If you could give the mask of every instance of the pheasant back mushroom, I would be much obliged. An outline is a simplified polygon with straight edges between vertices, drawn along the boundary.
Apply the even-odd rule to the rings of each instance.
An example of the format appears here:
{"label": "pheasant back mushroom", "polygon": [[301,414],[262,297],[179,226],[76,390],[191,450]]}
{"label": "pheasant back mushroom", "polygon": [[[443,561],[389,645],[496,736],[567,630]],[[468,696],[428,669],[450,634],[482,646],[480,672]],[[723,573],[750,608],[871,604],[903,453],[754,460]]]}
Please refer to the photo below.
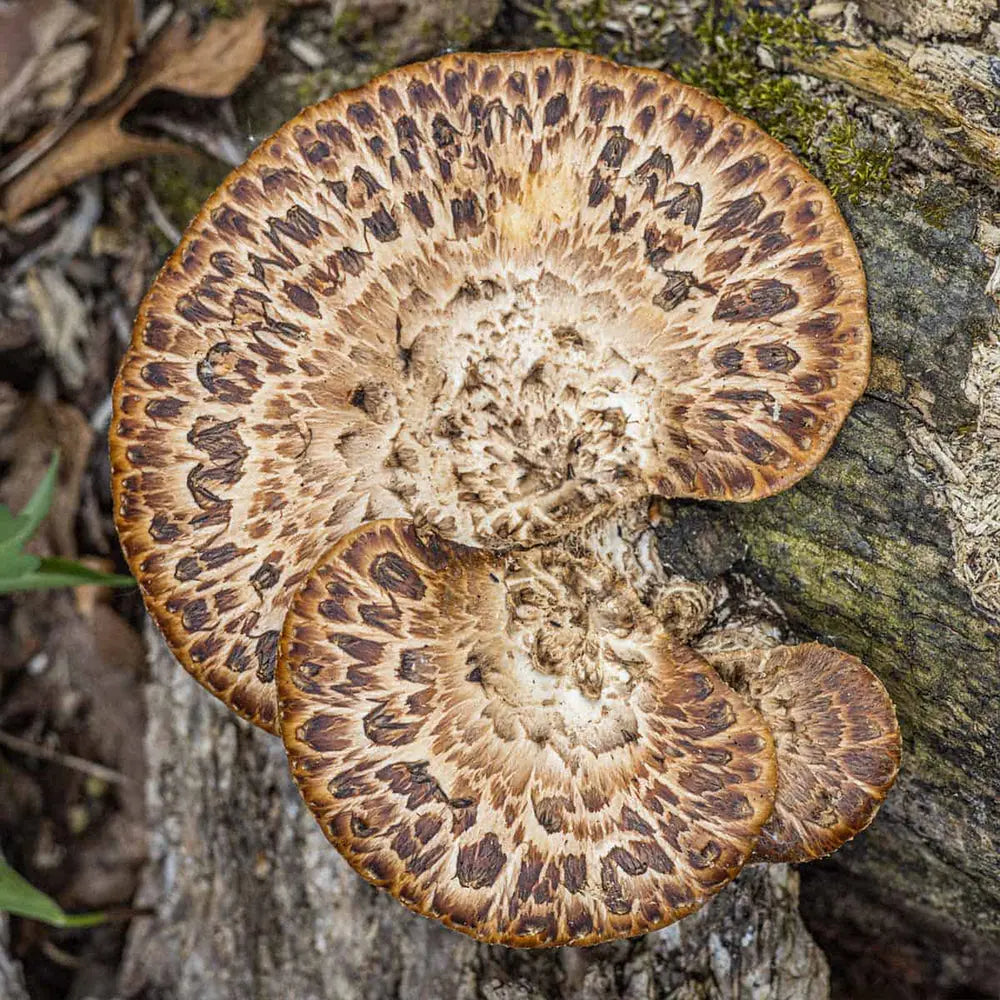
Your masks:
{"label": "pheasant back mushroom", "polygon": [[375,521],[349,532],[323,557],[297,594],[285,623],[278,677],[282,731],[295,779],[325,832],[356,870],[413,909],[481,939],[519,946],[580,945],[645,932],[676,920],[716,892],[741,869],[772,809],[776,766],[770,734],[759,716],[694,651],[671,642],[631,590],[600,564],[554,546],[497,554],[418,534],[411,521]]}
{"label": "pheasant back mushroom", "polygon": [[496,548],[547,541],[646,492],[749,501],[787,487],[816,466],[864,385],[870,361],[864,278],[852,240],[832,199],[783,146],[703,94],[653,71],[626,68],[582,53],[548,52],[449,56],[393,72],[305,111],[268,140],[210,197],[144,301],[116,387],[112,450],[117,517],[122,544],[153,614],[186,668],[245,717],[274,729],[277,636],[295,588],[338,534],[377,517],[410,517],[460,542]]}
{"label": "pheasant back mushroom", "polygon": [[751,856],[754,861],[797,863],[810,861],[832,853],[870,824],[898,774],[902,743],[893,705],[881,682],[858,659],[833,648],[815,643],[808,644],[711,652],[703,648],[698,651],[763,716],[775,742],[779,765],[778,791],[774,809]]}
{"label": "pheasant back mushroom", "polygon": [[745,864],[771,811],[778,781],[768,723],[642,605],[625,579],[571,541],[571,533],[649,494],[750,501],[790,486],[819,463],[868,377],[869,347],[864,277],[851,237],[831,197],[785,148],[711,98],[664,75],[562,50],[522,53],[449,56],[397,70],[304,111],[264,143],[206,203],[143,302],[113,396],[112,467],[118,534],[151,612],[184,667],[242,716],[284,737],[296,779],[326,833],[357,870],[417,910],[482,939],[518,945],[588,943],[660,927],[700,904]]}

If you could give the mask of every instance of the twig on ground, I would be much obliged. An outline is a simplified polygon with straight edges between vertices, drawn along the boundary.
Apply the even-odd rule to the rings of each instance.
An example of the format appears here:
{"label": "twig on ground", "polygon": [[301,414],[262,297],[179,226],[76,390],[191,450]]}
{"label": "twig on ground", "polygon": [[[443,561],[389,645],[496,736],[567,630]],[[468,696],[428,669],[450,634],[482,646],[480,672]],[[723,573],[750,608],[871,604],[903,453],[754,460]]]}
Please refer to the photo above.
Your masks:
{"label": "twig on ground", "polygon": [[150,219],[171,245],[176,245],[181,240],[181,232],[170,220],[157,200],[148,184],[143,182],[142,186],[144,199]]}
{"label": "twig on ground", "polygon": [[96,178],[89,178],[75,186],[80,198],[75,208],[62,224],[52,238],[21,257],[10,268],[10,276],[17,279],[42,259],[69,258],[78,254],[89,238],[103,211],[100,181]]}
{"label": "twig on ground", "polygon": [[241,142],[232,135],[204,123],[195,122],[175,117],[165,113],[150,113],[135,116],[134,124],[144,129],[151,128],[172,138],[180,140],[184,144],[201,150],[216,159],[230,166],[238,166],[246,157],[246,150]]}
{"label": "twig on ground", "polygon": [[0,730],[0,744],[16,752],[21,753],[64,766],[99,779],[111,784],[126,785],[134,784],[133,779],[112,768],[18,737]]}

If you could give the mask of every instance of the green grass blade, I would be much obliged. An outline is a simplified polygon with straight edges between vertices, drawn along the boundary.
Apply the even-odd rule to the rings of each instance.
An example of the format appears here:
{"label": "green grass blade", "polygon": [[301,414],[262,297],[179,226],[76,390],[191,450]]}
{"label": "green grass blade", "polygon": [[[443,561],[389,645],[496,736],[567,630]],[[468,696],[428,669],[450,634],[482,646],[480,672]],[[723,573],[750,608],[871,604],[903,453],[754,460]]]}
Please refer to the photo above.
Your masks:
{"label": "green grass blade", "polygon": [[57,450],[52,456],[48,469],[32,496],[19,513],[19,518],[26,518],[26,525],[22,530],[21,543],[25,542],[32,537],[44,519],[48,512],[52,502],[59,464],[59,454]]}
{"label": "green grass blade", "polygon": [[0,594],[29,590],[36,590],[87,585],[97,585],[115,587],[134,586],[136,582],[131,576],[105,573],[85,566],[73,560],[54,557],[43,557],[38,561],[38,565],[33,571],[10,577],[0,575]]}
{"label": "green grass blade", "polygon": [[104,922],[108,919],[104,913],[96,912],[77,914],[68,914],[50,897],[36,888],[0,858],[0,910],[16,915],[40,921],[58,927],[90,927]]}
{"label": "green grass blade", "polygon": [[73,585],[94,584],[117,587],[135,586],[137,581],[130,575],[112,574],[90,568],[83,564],[73,560],[56,557],[42,557],[39,573],[51,575],[59,574],[73,578],[78,582]]}
{"label": "green grass blade", "polygon": [[59,452],[54,452],[47,471],[32,496],[16,516],[4,505],[0,504],[0,575],[11,577],[29,572],[32,567],[30,563],[38,558],[21,552],[22,548],[31,538],[47,514],[52,502],[59,461]]}

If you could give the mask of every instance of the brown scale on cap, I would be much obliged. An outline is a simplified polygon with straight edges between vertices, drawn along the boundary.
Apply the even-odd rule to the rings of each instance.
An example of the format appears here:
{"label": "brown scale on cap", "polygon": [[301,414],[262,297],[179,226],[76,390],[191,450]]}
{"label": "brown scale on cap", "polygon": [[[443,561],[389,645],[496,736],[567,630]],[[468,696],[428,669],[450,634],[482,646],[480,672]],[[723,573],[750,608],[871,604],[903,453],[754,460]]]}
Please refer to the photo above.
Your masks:
{"label": "brown scale on cap", "polygon": [[699,656],[670,640],[630,589],[595,560],[570,555],[558,545],[499,554],[417,534],[412,522],[392,520],[367,524],[342,537],[307,578],[286,619],[278,675],[282,731],[294,776],[327,835],[359,873],[415,910],[482,940],[521,946],[583,945],[649,931],[678,919],[716,892],[741,870],[772,807],[775,782],[774,748],[763,720]]}
{"label": "brown scale on cap", "polygon": [[863,272],[848,231],[830,195],[780,144],[703,94],[654,71],[626,68],[582,53],[548,52],[450,56],[395,71],[305,111],[263,144],[206,203],[144,301],[115,391],[112,451],[117,518],[122,544],[152,612],[186,668],[246,718],[273,729],[276,638],[294,590],[337,534],[376,517],[408,516],[458,541],[494,548],[556,540],[570,529],[645,493],[753,501],[792,484],[818,464],[866,380],[869,352]]}
{"label": "brown scale on cap", "polygon": [[810,861],[832,853],[869,825],[895,780],[900,765],[901,739],[893,705],[880,681],[857,659],[832,647],[811,643],[797,646],[717,652],[699,651],[763,716],[773,736],[778,762],[778,791],[775,806],[750,860],[794,863]]}

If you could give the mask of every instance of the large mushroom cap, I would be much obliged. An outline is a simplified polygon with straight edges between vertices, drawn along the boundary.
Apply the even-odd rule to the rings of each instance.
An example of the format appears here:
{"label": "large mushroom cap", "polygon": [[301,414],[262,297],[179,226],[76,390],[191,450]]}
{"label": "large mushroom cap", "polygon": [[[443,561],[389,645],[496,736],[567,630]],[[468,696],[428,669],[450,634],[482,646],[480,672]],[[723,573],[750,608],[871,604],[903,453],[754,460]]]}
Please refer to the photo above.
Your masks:
{"label": "large mushroom cap", "polygon": [[181,660],[206,686],[251,720],[273,728],[276,641],[294,589],[337,535],[375,517],[410,517],[457,541],[494,548],[547,541],[643,493],[750,501],[791,485],[818,463],[865,382],[870,357],[863,274],[850,235],[830,195],[785,148],[711,98],[658,72],[623,67],[579,52],[549,51],[448,56],[392,72],[305,111],[264,143],[207,202],[144,301],[116,388],[112,446],[117,521],[124,549],[152,612]]}
{"label": "large mushroom cap", "polygon": [[412,522],[394,520],[369,523],[343,537],[319,562],[293,601],[284,629],[278,675],[282,734],[300,790],[328,836],[358,872],[415,910],[483,940],[519,946],[586,944],[652,930],[681,917],[716,892],[742,868],[772,807],[776,775],[772,740],[759,716],[702,659],[670,641],[630,589],[593,559],[569,555],[562,546],[499,554],[417,534]]}
{"label": "large mushroom cap", "polygon": [[750,861],[797,863],[811,861],[832,853],[870,824],[896,778],[901,759],[901,737],[892,701],[878,678],[858,658],[815,642],[801,645],[713,652],[703,649],[702,654],[737,691],[761,713],[775,741],[778,769],[778,792],[775,805]]}

